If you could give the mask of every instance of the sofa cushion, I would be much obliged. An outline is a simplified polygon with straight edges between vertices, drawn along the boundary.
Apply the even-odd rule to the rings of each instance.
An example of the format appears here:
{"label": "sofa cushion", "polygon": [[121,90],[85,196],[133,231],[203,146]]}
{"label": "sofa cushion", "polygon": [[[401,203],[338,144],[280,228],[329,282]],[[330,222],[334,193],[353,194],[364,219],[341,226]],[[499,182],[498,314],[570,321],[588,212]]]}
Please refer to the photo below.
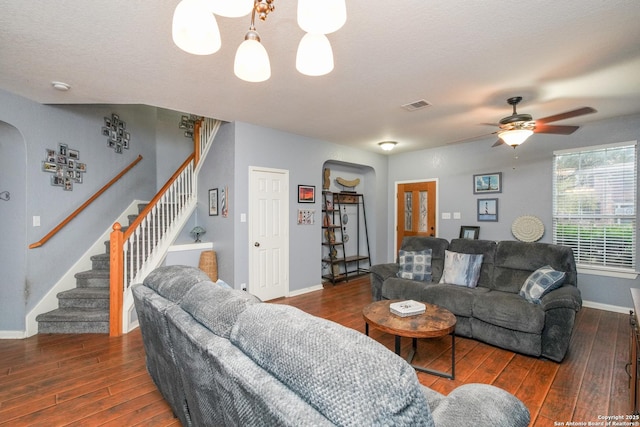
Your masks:
{"label": "sofa cushion", "polygon": [[406,279],[431,282],[431,249],[428,249],[420,251],[406,251],[401,249],[399,252],[399,269],[397,273],[397,277]]}
{"label": "sofa cushion", "polygon": [[230,289],[220,286],[209,281],[196,284],[185,296],[180,305],[181,308],[190,314],[199,322],[215,334],[228,339],[232,327],[240,313],[250,306],[261,302],[258,298],[245,291]]}
{"label": "sofa cushion", "polygon": [[536,270],[527,278],[520,291],[519,295],[531,303],[540,304],[542,297],[549,292],[561,286],[565,277],[565,273],[557,271],[547,265]]}
{"label": "sofa cushion", "polygon": [[577,279],[576,266],[572,249],[564,246],[537,242],[533,243],[512,241],[502,241],[497,244],[495,267],[494,289],[515,293],[519,293],[522,285],[531,273],[547,264],[557,271],[562,271],[566,273],[564,285],[577,285]]}
{"label": "sofa cushion", "polygon": [[458,253],[447,250],[445,252],[445,260],[443,274],[439,282],[473,288],[477,286],[478,281],[483,258],[483,254],[475,254],[477,255]]}
{"label": "sofa cushion", "polygon": [[457,286],[453,286],[446,284],[434,284],[424,288],[421,293],[421,296],[419,300],[440,306],[450,311],[457,316],[472,317],[472,311],[473,301],[478,294],[489,292],[488,288],[472,288]]}
{"label": "sofa cushion", "polygon": [[540,334],[544,328],[545,314],[540,305],[531,304],[517,294],[493,290],[489,292],[477,295],[473,303],[473,317],[490,324],[513,330],[536,334]]}
{"label": "sofa cushion", "polygon": [[154,290],[160,295],[174,302],[179,303],[186,293],[196,284],[205,281],[210,281],[209,276],[203,271],[198,268],[184,265],[174,265],[170,266],[165,266],[155,269],[144,279],[143,283],[145,286]]}
{"label": "sofa cushion", "polygon": [[260,366],[276,377],[336,425],[349,426],[397,425],[434,426],[426,400],[414,370],[408,363],[379,343],[359,332],[330,321],[312,316],[294,307],[264,303],[250,307],[241,314],[231,333],[231,341]]}

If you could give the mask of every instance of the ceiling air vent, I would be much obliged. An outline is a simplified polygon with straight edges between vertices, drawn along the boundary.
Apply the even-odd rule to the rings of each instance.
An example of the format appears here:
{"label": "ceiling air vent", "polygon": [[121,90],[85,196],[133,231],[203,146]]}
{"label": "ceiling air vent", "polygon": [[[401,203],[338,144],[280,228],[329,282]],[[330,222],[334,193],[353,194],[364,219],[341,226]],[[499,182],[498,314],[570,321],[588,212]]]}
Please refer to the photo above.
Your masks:
{"label": "ceiling air vent", "polygon": [[425,108],[432,105],[427,101],[422,99],[422,100],[415,101],[407,104],[402,105],[402,108],[406,109],[408,111],[414,111]]}

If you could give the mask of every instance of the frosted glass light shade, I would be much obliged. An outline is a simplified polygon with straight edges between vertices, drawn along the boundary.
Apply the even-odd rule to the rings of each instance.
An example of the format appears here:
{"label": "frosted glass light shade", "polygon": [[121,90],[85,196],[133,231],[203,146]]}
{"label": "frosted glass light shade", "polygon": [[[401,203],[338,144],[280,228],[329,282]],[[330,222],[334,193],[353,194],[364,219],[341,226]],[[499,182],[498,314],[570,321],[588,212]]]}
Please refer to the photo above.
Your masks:
{"label": "frosted glass light shade", "polygon": [[260,82],[268,80],[271,75],[270,63],[267,51],[259,41],[250,39],[242,42],[237,50],[234,63],[234,72],[237,77],[248,82]]}
{"label": "frosted glass light shade", "polygon": [[221,39],[219,29],[214,16],[208,9],[205,0],[182,0],[176,7],[173,17],[172,30],[173,41],[179,48],[189,53],[197,55],[208,55],[217,52],[221,46]]}
{"label": "frosted glass light shade", "polygon": [[345,0],[324,0],[320,2],[316,0],[298,0],[297,18],[299,26],[305,31],[309,33],[320,34],[328,34],[336,31],[344,25],[347,17]]}
{"label": "frosted glass light shade", "polygon": [[254,0],[207,0],[208,7],[211,12],[221,16],[234,18],[248,15],[252,10],[254,6]]}
{"label": "frosted glass light shade", "polygon": [[296,59],[296,68],[301,73],[310,76],[319,76],[327,74],[333,70],[334,66],[333,54],[331,45],[327,37],[323,34],[317,34],[307,33],[301,40],[299,44]]}
{"label": "frosted glass light shade", "polygon": [[499,137],[507,144],[513,147],[515,147],[523,143],[527,138],[533,134],[533,130],[521,129],[516,129],[512,130],[504,131],[499,133]]}

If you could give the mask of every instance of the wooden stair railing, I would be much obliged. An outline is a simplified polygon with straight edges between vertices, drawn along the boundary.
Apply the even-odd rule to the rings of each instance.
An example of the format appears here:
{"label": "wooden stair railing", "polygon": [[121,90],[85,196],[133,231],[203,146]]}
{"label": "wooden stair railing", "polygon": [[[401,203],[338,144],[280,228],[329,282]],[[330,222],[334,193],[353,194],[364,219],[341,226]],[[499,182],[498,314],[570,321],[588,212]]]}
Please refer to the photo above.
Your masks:
{"label": "wooden stair railing", "polygon": [[150,271],[162,258],[171,240],[175,238],[197,203],[197,175],[202,158],[206,155],[220,126],[220,121],[206,118],[196,122],[194,129],[194,151],[177,170],[157,194],[123,233],[121,224],[115,222],[110,238],[110,336],[120,336],[123,332],[125,297],[132,283],[142,281]]}
{"label": "wooden stair railing", "polygon": [[139,154],[138,157],[130,164],[126,167],[117,175],[72,213],[59,224],[55,227],[39,241],[29,245],[29,249],[37,248],[42,246],[70,222],[114,184],[131,169],[144,158]]}

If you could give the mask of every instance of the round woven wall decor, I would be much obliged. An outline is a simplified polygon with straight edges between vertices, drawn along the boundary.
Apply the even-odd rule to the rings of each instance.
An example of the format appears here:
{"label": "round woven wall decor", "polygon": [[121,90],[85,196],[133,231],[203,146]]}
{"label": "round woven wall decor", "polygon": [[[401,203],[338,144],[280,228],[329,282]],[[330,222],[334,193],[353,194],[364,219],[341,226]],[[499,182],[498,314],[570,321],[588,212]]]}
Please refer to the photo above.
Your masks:
{"label": "round woven wall decor", "polygon": [[516,239],[525,242],[534,242],[540,239],[544,233],[544,225],[540,219],[534,216],[526,215],[527,216],[522,216],[515,219],[512,225],[512,233]]}

